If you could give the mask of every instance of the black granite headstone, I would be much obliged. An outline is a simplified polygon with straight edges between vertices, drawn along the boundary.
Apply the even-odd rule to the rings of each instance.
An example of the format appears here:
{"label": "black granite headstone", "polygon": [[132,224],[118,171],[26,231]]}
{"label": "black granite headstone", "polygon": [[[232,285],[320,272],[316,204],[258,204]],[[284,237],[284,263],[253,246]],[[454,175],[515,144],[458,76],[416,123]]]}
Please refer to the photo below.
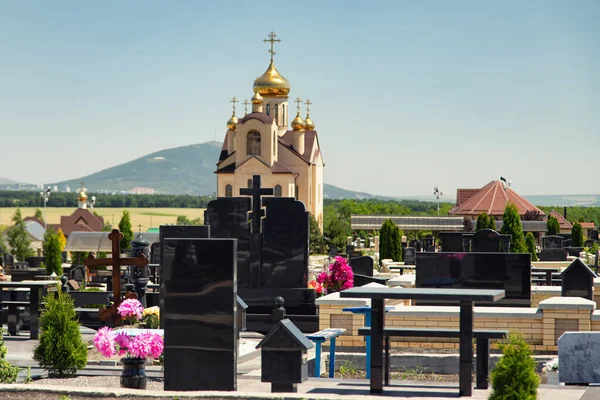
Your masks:
{"label": "black granite headstone", "polygon": [[373,277],[373,264],[374,266],[373,258],[369,256],[363,256],[359,257],[350,259],[350,265],[354,273],[366,276]]}
{"label": "black granite headstone", "polygon": [[596,229],[591,231],[589,237],[591,240],[598,241],[599,239],[599,231]]}
{"label": "black granite headstone", "polygon": [[463,252],[463,232],[440,232],[439,236],[441,244],[441,252]]}
{"label": "black granite headstone", "polygon": [[[208,238],[210,235],[210,227],[198,225],[163,225],[159,227],[159,241],[160,271],[161,281],[159,302],[160,316],[163,313],[164,291],[165,290],[163,272],[164,260],[163,256],[164,250],[164,241],[167,239],[178,238],[191,239]],[[160,328],[164,328],[164,319],[160,318]]]}
{"label": "black granite headstone", "polygon": [[160,242],[156,242],[151,244],[150,249],[150,264],[160,264]]}
{"label": "black granite headstone", "polygon": [[561,248],[547,248],[542,250],[539,254],[539,261],[567,261],[567,253],[565,249]]}
{"label": "black granite headstone", "polygon": [[409,247],[411,247],[415,249],[415,251],[420,252],[421,252],[422,247],[422,243],[417,239],[412,239],[409,243]]}
{"label": "black granite headstone", "polygon": [[[420,288],[451,288],[474,289],[503,289],[506,293],[505,298],[498,302],[486,305],[524,306],[529,308],[531,301],[531,255],[527,253],[487,253],[483,252],[461,253],[417,253],[415,287]],[[419,302],[419,304],[443,304],[439,302]]]}
{"label": "black granite headstone", "polygon": [[579,254],[583,251],[583,247],[577,247],[565,246],[564,248],[568,255],[571,256],[575,257],[579,257]]}
{"label": "black granite headstone", "polygon": [[544,249],[563,248],[564,246],[563,241],[564,243],[564,239],[562,236],[554,235],[547,235],[549,236],[544,236],[541,238],[542,242],[542,248]]}
{"label": "black granite headstone", "polygon": [[471,242],[471,252],[505,252],[507,246],[506,242],[510,243],[510,235],[501,235],[497,232],[493,230],[489,229],[482,229],[476,232],[472,237]]}
{"label": "black granite headstone", "polygon": [[423,238],[422,239],[422,243],[424,251],[429,252],[434,252],[435,250],[435,240],[432,235],[428,235]]}
{"label": "black granite headstone", "polygon": [[597,276],[595,272],[591,270],[588,266],[579,259],[575,259],[568,268],[561,273],[562,285],[561,295],[564,297],[581,297],[589,300],[593,300],[593,292],[594,280]]}
{"label": "black granite headstone", "polygon": [[329,257],[334,257],[338,255],[338,250],[337,245],[333,244],[330,244],[329,247],[329,253],[328,251]]}
{"label": "black granite headstone", "polygon": [[160,318],[165,320],[164,381],[164,390],[196,390],[235,391],[237,387],[237,348],[238,336],[236,324],[236,310],[237,306],[236,279],[237,244],[235,239],[165,239],[162,244],[164,299],[164,311]]}
{"label": "black granite headstone", "polygon": [[416,261],[416,249],[413,247],[406,247],[404,250],[404,264],[407,265],[415,265]]}
{"label": "black granite headstone", "polygon": [[584,247],[585,247],[589,248],[593,246],[596,241],[591,239],[589,239],[584,242]]}

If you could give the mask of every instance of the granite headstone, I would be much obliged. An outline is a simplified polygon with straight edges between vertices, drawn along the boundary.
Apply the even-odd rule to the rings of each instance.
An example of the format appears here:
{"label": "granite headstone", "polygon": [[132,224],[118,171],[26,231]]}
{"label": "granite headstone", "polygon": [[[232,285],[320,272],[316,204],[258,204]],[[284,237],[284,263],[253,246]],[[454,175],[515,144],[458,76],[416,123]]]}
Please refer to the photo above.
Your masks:
{"label": "granite headstone", "polygon": [[600,370],[597,365],[600,365],[600,332],[564,332],[558,340],[558,353],[560,366],[559,371],[559,381],[568,384],[584,384],[600,383]]}
{"label": "granite headstone", "polygon": [[549,236],[544,236],[541,238],[542,242],[542,248],[544,249],[559,248],[563,248],[564,244],[563,245],[564,239],[562,236],[554,235],[547,235]]}
{"label": "granite headstone", "polygon": [[440,232],[439,236],[441,244],[441,252],[463,252],[463,232]]}
{"label": "granite headstone", "polygon": [[561,248],[547,248],[540,251],[539,260],[542,261],[567,261],[567,253],[565,249]]}
{"label": "granite headstone", "polygon": [[404,248],[404,264],[407,265],[415,265],[416,261],[416,249],[413,247],[408,247]]}
{"label": "granite headstone", "polygon": [[593,292],[594,280],[597,276],[595,272],[590,269],[584,262],[579,259],[575,259],[561,274],[562,285],[561,283],[561,296],[566,297],[581,297],[589,300],[593,300]]}

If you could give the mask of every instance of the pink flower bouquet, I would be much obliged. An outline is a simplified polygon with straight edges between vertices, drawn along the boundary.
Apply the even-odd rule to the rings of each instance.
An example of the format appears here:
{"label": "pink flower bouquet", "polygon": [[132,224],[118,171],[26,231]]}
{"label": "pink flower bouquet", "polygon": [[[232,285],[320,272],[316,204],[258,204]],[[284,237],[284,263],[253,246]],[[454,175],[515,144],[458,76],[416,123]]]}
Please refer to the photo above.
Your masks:
{"label": "pink flower bouquet", "polygon": [[104,327],[99,329],[94,338],[94,344],[97,350],[104,356],[108,358],[112,357],[116,355],[144,359],[150,357],[155,358],[159,358],[163,352],[164,346],[163,338],[158,334],[150,332],[142,332],[136,336],[132,337],[124,330],[117,332],[108,327]]}
{"label": "pink flower bouquet", "polygon": [[352,288],[355,285],[353,280],[354,276],[352,269],[346,262],[344,258],[337,256],[332,264],[329,265],[329,271],[321,272],[317,277],[317,283],[321,284],[327,294]]}
{"label": "pink flower bouquet", "polygon": [[139,300],[135,299],[126,299],[118,306],[117,310],[120,316],[125,320],[129,321],[131,324],[142,319],[144,308]]}

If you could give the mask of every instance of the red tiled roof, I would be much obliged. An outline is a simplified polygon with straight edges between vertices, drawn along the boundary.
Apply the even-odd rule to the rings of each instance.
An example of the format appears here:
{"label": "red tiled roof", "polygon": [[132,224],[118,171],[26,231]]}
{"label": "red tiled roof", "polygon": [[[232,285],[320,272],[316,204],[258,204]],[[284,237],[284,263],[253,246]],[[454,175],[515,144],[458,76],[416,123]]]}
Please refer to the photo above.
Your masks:
{"label": "red tiled roof", "polygon": [[563,215],[553,209],[549,212],[549,216],[551,216],[555,217],[558,221],[561,230],[570,230],[572,229],[572,225],[569,221],[565,219]]}
{"label": "red tiled roof", "polygon": [[273,117],[262,112],[254,112],[245,116],[239,120],[239,123],[244,123],[252,119],[256,119],[264,123],[272,123],[273,121]]}
{"label": "red tiled roof", "polygon": [[104,224],[104,218],[95,216],[91,211],[84,209],[77,209],[71,216],[61,216],[61,220],[60,224],[52,224],[47,226],[57,231],[59,228],[63,231],[64,235],[68,237],[72,231],[86,231],[101,232]]}
{"label": "red tiled roof", "polygon": [[459,204],[449,212],[453,215],[476,216],[484,212],[490,215],[498,217],[503,215],[506,205],[510,202],[514,203],[518,209],[519,215],[523,215],[529,211],[536,211],[543,215],[544,213],[509,187],[505,188],[501,181],[491,181],[459,206]]}
{"label": "red tiled roof", "polygon": [[457,189],[457,206],[459,207],[465,202],[478,192],[479,192],[480,189]]}
{"label": "red tiled roof", "polygon": [[595,224],[592,222],[580,222],[582,228],[590,229],[594,229],[595,228]]}
{"label": "red tiled roof", "polygon": [[304,135],[305,143],[305,149],[304,154],[300,154],[294,149],[292,144],[293,142],[292,136],[294,133],[294,131],[287,131],[283,136],[279,138],[279,143],[280,143],[297,155],[309,164],[314,164],[317,153],[312,153],[313,146],[316,139],[316,131],[305,131]]}

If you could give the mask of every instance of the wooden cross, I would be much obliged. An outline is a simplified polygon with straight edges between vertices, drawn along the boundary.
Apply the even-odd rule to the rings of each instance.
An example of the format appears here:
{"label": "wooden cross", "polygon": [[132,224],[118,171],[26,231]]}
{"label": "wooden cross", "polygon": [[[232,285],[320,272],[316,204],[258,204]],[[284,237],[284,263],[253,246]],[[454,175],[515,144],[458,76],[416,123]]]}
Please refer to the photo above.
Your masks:
{"label": "wooden cross", "polygon": [[[120,241],[125,236],[117,229],[113,229],[107,238],[112,242],[112,257],[104,259],[96,259],[90,254],[84,262],[84,265],[88,267],[95,267],[112,265],[112,279],[114,300],[114,304],[107,308],[100,309],[99,314],[100,320],[107,321],[111,321],[117,324],[122,320],[118,314],[117,308],[121,303],[121,281],[120,266],[133,265],[143,268],[147,266],[149,260],[141,252],[137,257],[125,258],[120,258]],[[124,298],[138,298],[134,293],[127,293]]]}
{"label": "wooden cross", "polygon": [[281,42],[281,40],[279,39],[274,39],[277,37],[275,33],[273,32],[272,32],[268,35],[269,39],[264,39],[263,42],[270,42],[270,49],[269,51],[271,55],[270,57],[270,61],[273,62],[273,56],[276,54],[274,50],[274,43],[277,42]]}
{"label": "wooden cross", "polygon": [[240,195],[247,195],[252,196],[252,210],[250,213],[250,219],[252,222],[252,233],[260,233],[261,229],[261,218],[265,216],[265,212],[262,206],[261,196],[267,195],[272,196],[275,191],[271,188],[261,188],[261,179],[260,175],[253,175],[253,182],[252,188],[240,188]]}
{"label": "wooden cross", "polygon": [[244,105],[244,110],[246,116],[247,114],[247,108],[250,103],[246,98],[243,103]]}

